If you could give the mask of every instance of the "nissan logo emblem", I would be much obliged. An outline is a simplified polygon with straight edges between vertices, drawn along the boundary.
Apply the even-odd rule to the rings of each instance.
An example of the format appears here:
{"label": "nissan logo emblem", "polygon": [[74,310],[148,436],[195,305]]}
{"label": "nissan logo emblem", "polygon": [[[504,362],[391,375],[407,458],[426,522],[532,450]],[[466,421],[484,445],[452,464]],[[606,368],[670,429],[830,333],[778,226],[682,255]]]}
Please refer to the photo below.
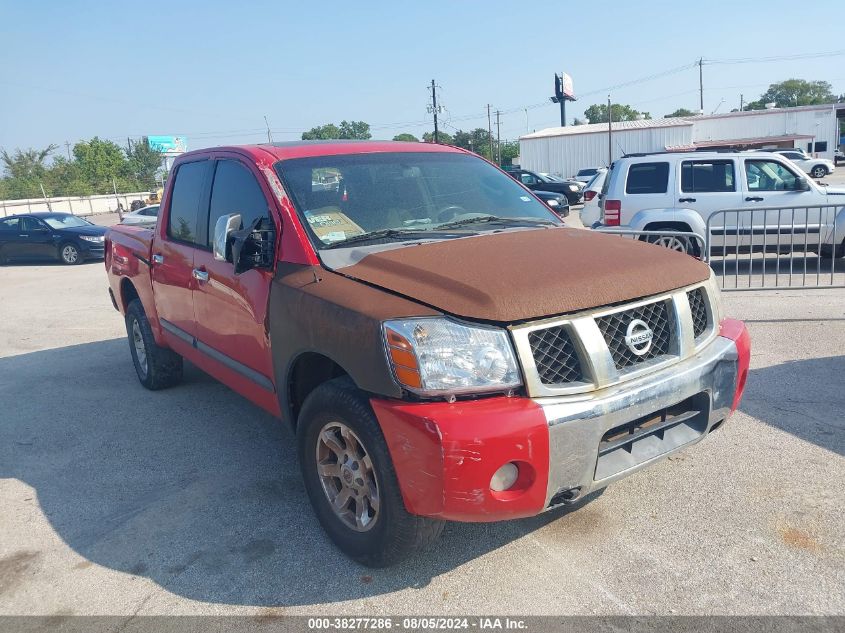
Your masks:
{"label": "nissan logo emblem", "polygon": [[634,319],[628,325],[625,337],[625,342],[630,351],[636,355],[641,356],[647,353],[651,347],[653,338],[653,332],[646,322],[639,319]]}

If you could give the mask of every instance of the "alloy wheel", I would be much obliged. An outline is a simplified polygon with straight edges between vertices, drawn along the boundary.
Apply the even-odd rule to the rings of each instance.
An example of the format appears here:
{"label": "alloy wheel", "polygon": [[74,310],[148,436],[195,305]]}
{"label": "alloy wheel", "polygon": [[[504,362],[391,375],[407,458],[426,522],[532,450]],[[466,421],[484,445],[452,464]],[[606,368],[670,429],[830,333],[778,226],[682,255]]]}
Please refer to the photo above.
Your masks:
{"label": "alloy wheel", "polygon": [[66,263],[73,264],[77,262],[79,257],[79,253],[76,247],[69,244],[64,246],[62,250],[62,258]]}
{"label": "alloy wheel", "polygon": [[132,323],[132,343],[134,347],[138,364],[143,373],[146,377],[148,370],[148,366],[147,355],[144,341],[139,323],[136,318]]}
{"label": "alloy wheel", "polygon": [[335,515],[348,527],[358,532],[366,532],[374,526],[379,516],[380,498],[376,475],[371,458],[364,445],[355,433],[347,426],[340,422],[330,422],[323,427],[318,436],[316,451],[316,466],[323,490]]}

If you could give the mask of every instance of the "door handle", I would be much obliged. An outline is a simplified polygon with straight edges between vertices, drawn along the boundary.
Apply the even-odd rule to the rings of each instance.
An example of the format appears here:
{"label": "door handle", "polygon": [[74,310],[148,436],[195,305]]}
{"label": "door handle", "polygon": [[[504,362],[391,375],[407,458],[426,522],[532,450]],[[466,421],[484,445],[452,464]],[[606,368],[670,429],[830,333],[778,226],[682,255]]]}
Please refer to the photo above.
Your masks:
{"label": "door handle", "polygon": [[156,264],[163,264],[164,260],[164,259],[163,255],[158,254],[154,254],[152,258],[153,262]]}
{"label": "door handle", "polygon": [[192,274],[195,279],[201,282],[207,282],[209,278],[209,274],[207,271],[203,271],[199,269],[193,269]]}
{"label": "door handle", "polygon": [[750,196],[745,198],[745,201],[762,201],[765,199],[762,197],[754,196]]}
{"label": "door handle", "polygon": [[696,199],[691,197],[686,197],[688,198],[681,198],[680,197],[679,202],[696,202]]}

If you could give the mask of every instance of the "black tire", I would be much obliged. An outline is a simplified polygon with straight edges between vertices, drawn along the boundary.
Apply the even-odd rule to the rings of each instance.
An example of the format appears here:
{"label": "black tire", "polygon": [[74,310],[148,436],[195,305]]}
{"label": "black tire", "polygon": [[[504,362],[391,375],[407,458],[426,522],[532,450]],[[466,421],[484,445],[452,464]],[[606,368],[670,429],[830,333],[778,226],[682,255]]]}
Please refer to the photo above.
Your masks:
{"label": "black tire", "polygon": [[85,259],[78,245],[71,242],[64,242],[59,246],[58,253],[59,261],[65,265],[75,265],[82,264]]}
{"label": "black tire", "polygon": [[829,244],[820,246],[817,252],[822,258],[831,258],[831,256],[837,259],[845,258],[845,239],[843,242],[836,247],[835,252]]}
{"label": "black tire", "polygon": [[818,165],[811,170],[811,174],[813,178],[817,178],[818,179],[822,178],[828,174],[827,170],[823,165]]}
{"label": "black tire", "polygon": [[[181,381],[183,373],[183,360],[181,356],[169,349],[157,345],[141,303],[139,299],[134,299],[128,306],[125,319],[130,351],[135,369],[141,384],[148,389],[155,390],[167,388],[175,385]],[[136,345],[136,334],[141,338],[138,342],[143,348]],[[143,352],[144,358],[140,358]]]}
{"label": "black tire", "polygon": [[[445,522],[412,515],[406,511],[390,455],[378,422],[365,395],[347,378],[343,377],[322,384],[309,394],[298,417],[297,434],[299,458],[305,487],[315,513],[323,528],[338,548],[352,559],[371,567],[384,567],[392,565],[425,548],[439,537]],[[346,524],[333,508],[318,470],[317,453],[323,429],[337,423],[344,425],[353,432],[372,464],[372,472],[377,486],[378,508],[371,526],[364,531],[359,531]],[[341,477],[336,477],[338,483],[342,485]]]}

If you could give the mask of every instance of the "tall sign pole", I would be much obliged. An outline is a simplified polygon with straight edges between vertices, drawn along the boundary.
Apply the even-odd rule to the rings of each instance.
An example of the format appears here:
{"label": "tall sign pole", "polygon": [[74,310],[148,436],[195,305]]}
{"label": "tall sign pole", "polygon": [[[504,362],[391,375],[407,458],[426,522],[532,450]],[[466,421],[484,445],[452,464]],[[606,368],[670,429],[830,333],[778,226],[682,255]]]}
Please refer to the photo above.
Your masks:
{"label": "tall sign pole", "polygon": [[555,73],[555,92],[554,96],[550,98],[552,102],[560,104],[561,127],[566,127],[566,102],[576,100],[574,96],[571,77],[564,72],[559,75]]}

